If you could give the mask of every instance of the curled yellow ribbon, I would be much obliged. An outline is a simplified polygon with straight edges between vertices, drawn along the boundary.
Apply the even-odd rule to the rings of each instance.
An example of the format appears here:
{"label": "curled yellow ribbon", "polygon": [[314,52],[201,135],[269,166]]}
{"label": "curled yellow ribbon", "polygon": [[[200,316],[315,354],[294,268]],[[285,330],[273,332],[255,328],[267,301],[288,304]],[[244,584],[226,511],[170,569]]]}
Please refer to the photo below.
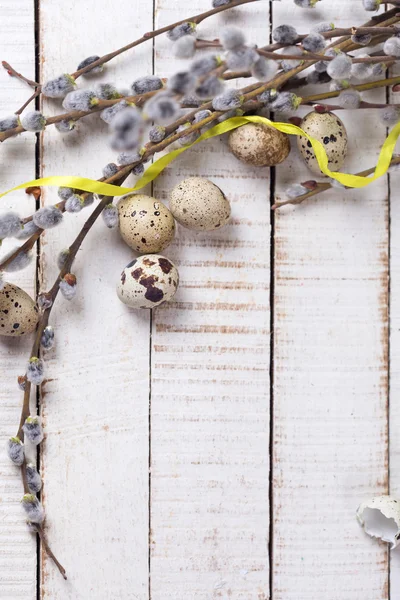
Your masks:
{"label": "curled yellow ribbon", "polygon": [[329,171],[328,158],[322,144],[317,140],[309,135],[298,126],[288,123],[274,122],[264,117],[258,116],[242,116],[230,118],[218,124],[204,133],[192,144],[172,151],[155,161],[145,172],[133,188],[122,187],[79,176],[53,176],[38,179],[21,184],[0,194],[1,197],[11,192],[34,186],[59,186],[68,187],[106,196],[121,196],[141,189],[151,182],[174,160],[182,153],[202,141],[228,132],[248,123],[256,123],[268,125],[284,133],[304,137],[310,141],[320,168],[323,173],[329,177],[336,180],[346,187],[357,188],[365,187],[386,173],[390,165],[396,143],[400,133],[400,122],[396,124],[387,137],[382,147],[374,174],[368,177]]}

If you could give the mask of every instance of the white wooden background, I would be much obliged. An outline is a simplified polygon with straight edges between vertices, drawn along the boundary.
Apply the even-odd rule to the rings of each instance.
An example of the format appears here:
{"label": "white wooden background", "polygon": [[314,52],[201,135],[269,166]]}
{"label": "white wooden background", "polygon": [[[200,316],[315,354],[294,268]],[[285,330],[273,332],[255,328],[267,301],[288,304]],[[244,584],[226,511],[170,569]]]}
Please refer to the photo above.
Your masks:
{"label": "white wooden background", "polygon": [[[58,346],[45,357],[49,376],[41,398],[46,434],[40,456],[49,541],[69,574],[66,583],[27,532],[19,502],[22,492],[18,472],[0,452],[0,599],[122,600],[400,600],[400,556],[366,537],[354,518],[358,503],[370,495],[390,492],[400,495],[400,411],[396,406],[400,383],[400,243],[400,211],[395,193],[400,180],[398,173],[362,191],[333,192],[270,216],[271,178],[267,169],[248,169],[229,154],[224,138],[188,151],[155,182],[153,194],[164,201],[175,182],[192,174],[209,177],[222,188],[232,203],[232,218],[226,229],[202,235],[179,228],[177,239],[165,252],[179,267],[182,283],[174,301],[152,313],[129,311],[115,296],[115,281],[132,254],[115,232],[110,234],[100,221],[91,232],[75,262],[80,294],[72,304],[60,298],[53,314]],[[139,0],[121,1],[0,0],[0,57],[34,79],[36,59],[41,80],[74,69],[85,56],[104,53],[133,40],[147,31],[209,8],[210,0]],[[94,116],[81,123],[79,134],[62,137],[51,126],[40,139],[26,134],[1,146],[0,176],[2,190],[40,175],[73,174],[99,178],[102,166],[115,158],[106,145],[106,128]],[[291,0],[270,3],[265,0],[207,20],[200,29],[204,38],[216,37],[223,22],[245,26],[253,43],[268,42],[270,26],[290,21],[302,32],[321,19],[351,25],[368,20],[359,0],[324,1],[314,12],[296,8]],[[102,79],[124,85],[154,70],[166,77],[177,68],[169,42],[162,36],[110,62]],[[15,431],[22,399],[14,381],[24,368],[31,341],[1,339],[0,434],[4,440]],[[66,216],[63,226],[47,233],[40,244],[37,267],[9,277],[33,294],[36,284],[44,291],[56,276],[55,255],[71,242],[88,211]],[[347,170],[373,166],[386,133],[366,111],[344,115],[351,141]],[[25,100],[29,91],[3,71],[0,75],[0,113],[9,114]],[[277,168],[275,198],[281,197],[288,183],[310,177],[294,152],[282,168]],[[33,210],[33,201],[21,191],[1,200],[2,208],[17,207],[26,215]],[[47,188],[41,198],[46,205],[56,202],[56,190]],[[45,102],[46,115],[58,110],[56,102]],[[384,101],[384,91],[372,96]]]}

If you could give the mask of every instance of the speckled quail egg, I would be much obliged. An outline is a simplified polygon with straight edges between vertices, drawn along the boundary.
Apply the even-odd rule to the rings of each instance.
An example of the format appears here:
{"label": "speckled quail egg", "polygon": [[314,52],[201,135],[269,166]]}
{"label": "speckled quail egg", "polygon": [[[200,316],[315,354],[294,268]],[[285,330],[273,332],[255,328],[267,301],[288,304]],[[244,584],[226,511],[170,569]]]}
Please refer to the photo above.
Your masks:
{"label": "speckled quail egg", "polygon": [[191,177],[182,181],[173,188],[170,195],[169,206],[173,215],[178,222],[185,227],[194,230],[210,231],[221,227],[226,224],[230,216],[231,211],[229,202],[220,188],[207,179],[200,177]]}
{"label": "speckled quail egg", "polygon": [[[331,171],[337,171],[342,167],[347,154],[347,150],[348,136],[343,122],[335,115],[329,112],[321,114],[316,112],[309,112],[303,119],[300,126],[305,132],[322,143],[326,152],[328,159],[328,166]],[[301,135],[297,139],[297,144],[303,159],[308,167],[314,174],[322,175],[310,141]]]}
{"label": "speckled quail egg", "polygon": [[132,249],[140,253],[158,253],[169,245],[174,238],[175,230],[175,223],[172,214],[164,204],[154,198],[145,195],[137,194],[130,194],[125,196],[118,202],[119,222],[119,227],[122,238]]}
{"label": "speckled quail egg", "polygon": [[0,335],[16,337],[33,332],[35,330],[38,320],[38,311],[34,301],[26,292],[17,286],[10,283],[6,283],[0,293]]}
{"label": "speckled quail egg", "polygon": [[242,162],[255,166],[272,166],[280,164],[286,159],[290,152],[290,145],[289,136],[265,124],[259,124],[249,123],[232,131],[229,137],[229,147],[233,154]]}
{"label": "speckled quail egg", "polygon": [[121,274],[120,280],[117,285],[117,295],[122,302],[132,308],[153,308],[164,302],[172,299],[178,287],[179,281],[179,275],[175,266],[170,260],[163,256],[155,254],[144,255],[134,260],[127,265]]}
{"label": "speckled quail egg", "polygon": [[366,533],[372,537],[380,539],[391,544],[392,549],[396,548],[400,542],[400,500],[388,495],[374,497],[368,501],[362,503],[357,510],[357,518]]}

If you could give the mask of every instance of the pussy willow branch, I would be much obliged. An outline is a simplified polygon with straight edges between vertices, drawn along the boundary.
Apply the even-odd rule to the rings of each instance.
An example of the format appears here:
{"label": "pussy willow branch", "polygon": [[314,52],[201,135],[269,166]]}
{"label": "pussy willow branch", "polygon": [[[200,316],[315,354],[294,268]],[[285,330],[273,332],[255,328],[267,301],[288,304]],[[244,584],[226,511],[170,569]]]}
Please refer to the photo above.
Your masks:
{"label": "pussy willow branch", "polygon": [[[277,202],[272,206],[272,210],[276,210],[290,204],[295,205],[301,204],[306,200],[314,196],[335,187],[332,184],[327,182],[317,182],[315,188],[304,194],[293,199]],[[356,175],[366,177],[374,173],[376,168],[377,167],[372,167],[363,171],[356,173]],[[400,157],[398,156],[391,159],[390,167],[400,165]],[[350,189],[349,187],[344,189]]]}
{"label": "pussy willow branch", "polygon": [[[39,356],[41,339],[44,330],[48,323],[51,312],[59,292],[59,285],[64,276],[70,271],[73,262],[86,236],[106,205],[112,200],[108,197],[104,197],[93,211],[83,226],[78,235],[70,246],[68,256],[53,285],[48,294],[51,301],[51,306],[43,311],[40,318],[31,351],[30,358]],[[29,407],[32,384],[26,379],[24,394],[24,398],[17,435],[23,442],[24,436],[23,425],[30,412]],[[44,549],[55,564],[63,577],[67,579],[65,570],[54,554],[51,550],[45,536],[43,529],[40,525],[36,525],[35,528],[43,544]],[[21,470],[22,479],[25,493],[29,490],[27,483],[26,472],[26,464],[24,460]],[[123,182],[125,178],[120,178],[119,183]]]}
{"label": "pussy willow branch", "polygon": [[[121,53],[150,38],[170,30],[181,23],[189,21],[198,23],[217,12],[258,0],[238,0],[228,5],[222,6],[192,18],[186,19],[142,36],[139,40],[112,53],[105,55],[97,61],[72,75],[82,74],[98,64],[102,64],[102,60],[106,62]],[[374,32],[380,35],[384,31],[393,33],[397,29],[392,25],[399,21],[396,10],[393,9],[357,28],[338,29],[341,35],[347,33],[351,35],[356,31],[363,31]],[[121,97],[120,99],[99,101],[98,105],[89,111],[73,111],[48,118],[46,124],[50,125],[65,120],[77,120],[88,115],[102,110],[107,107],[119,102],[125,98]],[[311,54],[308,53],[300,58],[297,54],[289,57],[299,60],[314,62],[318,60],[331,60],[332,58],[314,54],[312,59]],[[0,142],[25,131],[22,125],[0,134]],[[133,102],[140,106],[156,92],[150,92],[141,96],[129,96],[124,99]],[[373,57],[369,59],[354,58],[354,62],[394,62],[396,57]],[[20,74],[3,60],[3,65],[24,81],[31,81]],[[222,78],[232,79],[238,76],[247,76],[251,74],[239,73],[232,74],[221,74]],[[275,45],[271,45],[257,50],[261,55],[265,53]],[[40,94],[40,86],[35,82],[30,83],[38,87],[32,99]],[[341,40],[330,46],[343,49],[343,44]],[[285,56],[272,54],[274,59],[281,60]],[[355,44],[350,44],[352,50],[360,47]],[[350,41],[347,37],[343,42],[347,43]],[[329,36],[333,32],[324,32]],[[19,112],[28,104],[26,102]],[[274,46],[285,47],[279,44]]]}
{"label": "pussy willow branch", "polygon": [[[192,132],[197,131],[216,120],[224,112],[213,112],[209,117],[185,130],[167,138],[158,144],[147,144],[145,153],[140,161],[134,163],[121,168],[115,175],[107,179],[103,178],[99,180],[108,183],[113,183],[118,180],[121,175],[128,175],[134,166],[144,162],[154,154],[163,150],[169,145]],[[260,84],[253,84],[247,87],[242,90],[245,96],[245,102],[251,101],[264,91],[269,89],[282,87],[290,78],[304,70],[307,66],[302,65],[286,73],[281,73],[269,82],[260,86]],[[0,264],[0,270],[4,269],[21,251],[31,249],[43,230],[41,230],[28,239],[22,247],[17,249],[14,254]],[[393,85],[398,83],[398,78],[392,78],[387,80],[383,80],[355,86],[355,89],[364,90],[382,86],[382,81],[386,81],[385,85]],[[167,128],[167,134],[172,133],[180,125],[190,120],[199,109],[195,108],[192,112],[185,115],[176,121]],[[337,91],[307,97],[302,100],[303,103],[317,102],[324,99],[337,97],[341,91]],[[354,49],[359,47],[348,39],[345,39],[334,45],[341,49]],[[380,23],[389,24],[399,21],[400,17],[396,14],[389,19],[383,21],[380,15]],[[212,108],[212,102],[202,104],[202,108],[207,109]],[[375,20],[367,22],[367,26],[374,25]],[[260,107],[256,104],[253,104],[249,110]],[[388,11],[387,15],[394,11]],[[106,101],[105,102],[111,103],[114,101]]]}
{"label": "pussy willow branch", "polygon": [[[210,116],[173,137],[169,137],[159,144],[153,144],[149,143],[145,146],[146,150],[142,160],[126,167],[121,168],[116,175],[108,179],[102,178],[98,180],[107,183],[112,183],[119,178],[120,174],[128,168],[130,172],[134,166],[148,159],[151,155],[163,150],[179,138],[185,136],[194,131],[196,131],[214,121],[220,116],[224,114],[223,112],[213,112]],[[6,259],[0,263],[0,271],[5,269],[18,255],[21,252],[26,252],[33,248],[34,245],[44,230],[38,229],[23,245],[19,247]],[[400,84],[400,76],[357,85],[351,88],[362,91]],[[192,119],[199,108],[196,108],[181,117],[172,124],[166,127],[166,134],[170,135],[180,126]],[[340,95],[340,90],[302,98],[301,104],[305,105],[314,103],[325,99],[334,98]],[[263,103],[252,101],[250,97],[245,95],[245,102],[243,106],[244,112],[253,111],[261,107]],[[362,101],[361,108],[383,108],[389,105],[375,105]],[[56,206],[62,211],[64,211],[65,201],[60,201]],[[263,91],[266,86],[262,86],[257,89],[257,95]],[[32,216],[24,218],[24,224],[32,220]],[[202,105],[206,108],[212,108],[211,102]],[[243,90],[254,89],[255,84]],[[333,109],[336,107],[326,107]]]}
{"label": "pussy willow branch", "polygon": [[[71,74],[75,80],[95,67],[103,65],[114,58],[139,45],[164,33],[170,31],[180,24],[188,22],[192,22],[197,25],[208,18],[212,16],[230,9],[254,2],[259,0],[234,0],[228,4],[217,7],[191,17],[178,21],[174,23],[150,32],[146,32],[142,37],[129,44],[122,47],[117,50],[102,56],[98,60],[83,68],[76,71]],[[20,114],[25,107],[35,98],[39,96],[41,92],[41,85],[31,81],[18,73],[15,69],[6,67],[7,63],[3,61],[3,65],[12,76],[15,76],[31,85],[34,84],[36,91],[19,110],[16,114]]]}

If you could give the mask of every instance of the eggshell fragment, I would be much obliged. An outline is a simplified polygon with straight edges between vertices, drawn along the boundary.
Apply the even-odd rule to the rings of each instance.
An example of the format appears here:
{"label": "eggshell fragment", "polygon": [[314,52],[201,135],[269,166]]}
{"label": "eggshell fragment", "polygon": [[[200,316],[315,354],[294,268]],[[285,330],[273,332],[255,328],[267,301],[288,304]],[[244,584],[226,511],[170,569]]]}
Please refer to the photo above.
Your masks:
{"label": "eggshell fragment", "polygon": [[132,308],[153,308],[170,299],[175,295],[179,282],[179,275],[175,266],[170,260],[163,256],[154,254],[142,256],[134,260],[127,265],[121,274],[120,280],[117,285],[117,295],[122,302]]}
{"label": "eggshell fragment", "polygon": [[33,332],[37,326],[38,318],[38,310],[32,298],[23,290],[14,284],[6,283],[0,293],[0,335],[14,337],[19,336]]}
{"label": "eggshell fragment", "polygon": [[[329,112],[321,114],[316,112],[309,112],[303,119],[300,125],[301,128],[312,137],[320,141],[326,152],[328,159],[328,166],[331,171],[337,171],[343,166],[347,153],[348,136],[343,122],[334,114]],[[308,168],[315,174],[320,176],[323,175],[320,169],[310,141],[302,135],[297,138],[297,144],[303,159]]]}
{"label": "eggshell fragment", "polygon": [[289,136],[267,125],[261,124],[248,123],[232,131],[229,137],[229,147],[233,154],[242,162],[255,166],[273,166],[281,163],[286,159],[290,152],[290,143]]}
{"label": "eggshell fragment", "polygon": [[229,202],[219,187],[207,179],[200,177],[190,177],[176,185],[171,191],[169,204],[172,214],[179,223],[185,227],[194,230],[199,230],[210,231],[220,228],[227,223],[231,211]]}
{"label": "eggshell fragment", "polygon": [[117,204],[119,215],[119,227],[121,235],[125,242],[134,250],[140,253],[155,253],[159,252],[168,246],[174,238],[175,232],[175,223],[172,214],[164,204],[154,198],[140,194],[128,194],[121,199]]}
{"label": "eggshell fragment", "polygon": [[372,537],[380,539],[391,544],[391,548],[394,549],[400,544],[400,501],[392,496],[386,495],[375,497],[361,504],[357,510],[357,519],[367,534]]}

